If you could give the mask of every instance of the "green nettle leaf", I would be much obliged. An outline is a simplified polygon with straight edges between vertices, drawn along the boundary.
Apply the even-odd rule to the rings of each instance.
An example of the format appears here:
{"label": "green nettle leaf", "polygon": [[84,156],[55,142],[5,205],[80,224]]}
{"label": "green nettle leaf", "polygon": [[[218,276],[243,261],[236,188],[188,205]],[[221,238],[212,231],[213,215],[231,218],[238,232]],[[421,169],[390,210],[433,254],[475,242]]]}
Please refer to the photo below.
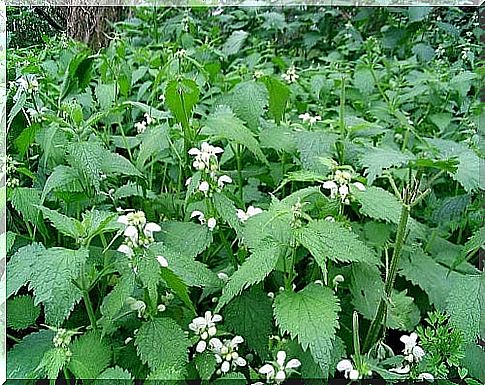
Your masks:
{"label": "green nettle leaf", "polygon": [[79,379],[90,379],[97,378],[100,373],[106,368],[107,368],[111,360],[111,349],[106,340],[101,339],[101,337],[98,333],[91,331],[76,339],[70,346],[70,348],[72,355],[68,365],[69,370]]}
{"label": "green nettle leaf", "polygon": [[110,293],[104,298],[100,307],[102,315],[108,319],[113,319],[125,304],[126,300],[133,292],[135,285],[135,280],[133,274],[124,274],[120,279],[116,285]]}
{"label": "green nettle leaf", "polygon": [[227,56],[236,54],[240,51],[246,39],[249,34],[242,30],[236,30],[231,34],[222,47],[222,52]]}
{"label": "green nettle leaf", "polygon": [[381,176],[384,170],[393,167],[398,167],[415,158],[413,156],[391,148],[372,147],[366,149],[363,153],[360,163],[367,169],[366,172],[368,180],[368,184],[371,185],[377,177]]}
{"label": "green nettle leaf", "polygon": [[229,100],[229,104],[237,117],[245,122],[250,129],[254,132],[258,131],[260,125],[259,121],[268,103],[268,92],[263,84],[252,81],[238,83],[231,92]]}
{"label": "green nettle leaf", "polygon": [[222,193],[216,192],[213,196],[214,204],[215,208],[222,219],[223,219],[235,230],[237,234],[242,234],[242,228],[241,223],[239,219],[236,214],[237,210],[233,202]]}
{"label": "green nettle leaf", "polygon": [[102,148],[96,143],[83,142],[79,143],[73,143],[68,146],[67,150],[68,154],[67,159],[71,166],[76,169],[78,173],[84,180],[82,183],[84,188],[88,188],[90,186],[94,186],[95,190],[99,190],[102,160]]}
{"label": "green nettle leaf", "polygon": [[40,314],[40,307],[35,305],[33,297],[29,295],[21,295],[16,297],[8,299],[7,302],[7,327],[11,328],[15,330],[20,330],[25,329],[34,324]]}
{"label": "green nettle leaf", "polygon": [[[359,312],[367,319],[372,320],[375,316],[380,301],[384,293],[384,283],[380,276],[379,270],[375,267],[359,263],[352,265],[352,279],[350,288],[352,296],[352,303]],[[409,331],[414,330],[420,319],[420,313],[418,308],[411,297],[406,297],[406,291],[401,292],[393,291],[392,297],[388,305],[387,311],[386,324],[389,328]]]}
{"label": "green nettle leaf", "polygon": [[478,336],[483,337],[483,330],[481,330],[481,315],[485,309],[485,304],[483,299],[485,298],[485,273],[477,275],[461,276],[456,278],[450,286],[449,294],[447,300],[447,311],[450,316],[450,323],[458,329],[462,331],[465,343],[475,343]]}
{"label": "green nettle leaf", "polygon": [[479,230],[475,231],[473,235],[468,239],[463,248],[459,256],[456,257],[452,265],[452,269],[458,266],[467,259],[468,256],[472,254],[485,247],[485,227],[481,227]]}
{"label": "green nettle leaf", "polygon": [[277,79],[273,77],[263,77],[262,81],[266,86],[269,95],[268,106],[268,110],[275,120],[278,125],[283,119],[287,104],[291,93],[289,88],[284,83]]}
{"label": "green nettle leaf", "polygon": [[21,187],[16,187],[12,192],[9,198],[12,205],[15,210],[21,214],[24,220],[32,223],[37,225],[39,211],[36,205],[40,204],[40,194],[39,190],[33,188]]}
{"label": "green nettle leaf", "polygon": [[166,284],[184,303],[194,314],[196,314],[196,310],[190,298],[188,288],[181,278],[174,273],[168,268],[163,268],[165,269],[161,269],[161,277]]}
{"label": "green nettle leaf", "polygon": [[148,126],[144,133],[139,136],[141,140],[140,149],[137,156],[136,161],[136,167],[140,169],[147,167],[146,162],[152,157],[156,158],[162,151],[170,147],[169,136],[169,126],[165,124],[160,126]]}
{"label": "green nettle leaf", "polygon": [[35,270],[39,260],[46,249],[41,243],[34,243],[29,245],[28,245],[21,248],[11,257],[7,265],[7,278],[6,282],[7,290],[6,294],[7,298],[18,292],[18,290],[30,280],[32,275]]}
{"label": "green nettle leaf", "polygon": [[190,79],[184,79],[180,80],[173,80],[168,83],[165,90],[165,101],[170,110],[174,115],[178,122],[180,122],[185,129],[189,127],[189,120],[192,114],[192,111],[199,99],[200,92],[196,82]]}
{"label": "green nettle leaf", "polygon": [[449,140],[441,139],[427,139],[428,142],[440,151],[440,157],[443,159],[448,159],[456,157],[459,163],[455,172],[449,172],[450,176],[462,185],[465,190],[469,193],[485,186],[479,177],[480,175],[480,166],[483,161],[478,156],[474,151],[464,144]]}
{"label": "green nettle leaf", "polygon": [[324,174],[328,173],[329,169],[321,160],[323,158],[331,158],[334,151],[335,143],[338,137],[336,134],[318,131],[314,132],[304,131],[294,132],[294,138],[300,153],[300,157],[303,168],[305,169]]}
{"label": "green nettle leaf", "polygon": [[79,184],[77,171],[72,167],[61,165],[57,165],[53,171],[46,181],[42,193],[41,200],[41,204],[44,202],[47,196],[51,191],[62,187],[69,186],[71,191],[82,191],[81,185]]}
{"label": "green nettle leaf", "polygon": [[95,58],[90,56],[88,51],[83,51],[77,53],[71,60],[65,73],[60,92],[59,101],[61,101],[70,95],[71,95],[77,91],[83,91],[89,83],[91,79],[92,66]]}
{"label": "green nettle leaf", "polygon": [[150,250],[153,251],[154,255],[159,255],[165,257],[168,262],[169,269],[179,277],[180,277],[187,286],[206,287],[212,287],[216,288],[220,287],[221,282],[217,275],[213,272],[204,264],[198,261],[194,260],[195,255],[191,256],[186,253],[177,251],[161,243],[155,243],[150,246]]}
{"label": "green nettle leaf", "polygon": [[152,302],[156,302],[158,297],[157,287],[161,279],[160,272],[161,268],[159,264],[154,255],[147,255],[148,253],[141,257],[138,264],[138,271],[137,273],[144,288],[147,289],[148,294]]}
{"label": "green nettle leaf", "polygon": [[328,376],[329,366],[336,330],[339,326],[338,321],[338,314],[340,310],[339,301],[331,289],[315,284],[310,284],[302,290],[298,292],[286,291],[281,292],[275,299],[274,304],[274,315],[277,323],[282,333],[289,333],[292,338],[297,338],[303,349],[309,348],[314,359],[319,365],[325,374]]}
{"label": "green nettle leaf", "polygon": [[234,299],[224,308],[223,315],[225,325],[235,334],[240,335],[244,338],[249,347],[255,351],[263,359],[267,359],[269,354],[268,341],[272,333],[273,321],[272,303],[264,291],[259,286],[254,286]]}
{"label": "green nettle leaf", "polygon": [[[356,191],[354,194],[357,201],[361,204],[360,213],[369,217],[375,219],[398,225],[402,208],[401,202],[391,193],[379,187],[371,186],[364,191]],[[408,225],[412,235],[423,239],[426,235],[426,227],[412,218],[409,218]]]}
{"label": "green nettle leaf", "polygon": [[33,271],[31,272],[29,288],[34,290],[35,304],[43,303],[45,312],[45,319],[47,324],[54,325],[59,325],[67,318],[74,306],[81,298],[81,292],[71,281],[78,278],[88,257],[88,250],[83,248],[78,250],[71,250],[57,247],[46,250],[40,254],[36,262],[32,267]]}
{"label": "green nettle leaf", "polygon": [[96,379],[101,381],[95,381],[94,385],[134,385],[133,377],[129,371],[118,366],[114,366],[107,369],[102,372]]}
{"label": "green nettle leaf", "polygon": [[107,175],[117,174],[122,175],[133,176],[137,176],[141,177],[142,173],[127,159],[119,154],[113,153],[107,150],[103,150],[103,154],[102,161],[100,167],[102,171]]}
{"label": "green nettle leaf", "polygon": [[43,214],[44,218],[48,219],[59,232],[65,235],[73,238],[77,240],[81,238],[84,234],[84,230],[82,224],[77,220],[64,215],[54,210],[52,210],[42,206],[36,206]]}
{"label": "green nettle leaf", "polygon": [[62,369],[68,362],[70,358],[66,349],[60,347],[48,350],[44,355],[36,371],[43,374],[46,378],[51,379],[57,379],[59,374]]}
{"label": "green nettle leaf", "polygon": [[[161,231],[155,235],[156,239],[164,243],[169,248],[174,251],[188,256],[194,258],[201,253],[210,245],[212,236],[207,226],[202,226],[202,225],[190,222],[167,222],[160,223]],[[186,236],[190,233],[190,237]]]}
{"label": "green nettle leaf", "polygon": [[278,260],[285,248],[279,244],[268,239],[266,242],[260,244],[259,248],[254,250],[252,254],[229,279],[223,290],[215,311],[218,312],[235,297],[241,293],[245,289],[264,280],[273,270],[276,266]]}
{"label": "green nettle leaf", "polygon": [[141,326],[136,334],[135,341],[138,354],[144,363],[147,363],[151,370],[157,370],[162,364],[177,367],[183,367],[188,361],[187,348],[192,345],[181,328],[175,321],[169,318],[154,318]]}
{"label": "green nettle leaf", "polygon": [[201,354],[197,354],[194,358],[195,365],[199,374],[200,378],[203,380],[209,380],[210,378],[216,370],[216,362],[214,354],[207,352]]}
{"label": "green nettle leaf", "polygon": [[187,371],[185,366],[177,365],[173,365],[166,363],[161,363],[156,370],[152,371],[147,377],[147,381],[156,385],[184,385],[186,381],[183,381],[187,375]]}
{"label": "green nettle leaf", "polygon": [[357,235],[337,222],[331,222],[323,220],[311,221],[306,227],[301,228],[298,232],[298,240],[313,256],[322,269],[326,270],[327,259],[339,262],[362,262],[375,265],[380,263],[374,252],[358,239]]}
{"label": "green nettle leaf", "polygon": [[7,352],[7,379],[22,379],[37,378],[33,371],[37,368],[46,352],[53,347],[52,341],[55,335],[54,331],[48,330],[41,330],[41,331],[29,334],[25,337],[17,344]]}
{"label": "green nettle leaf", "polygon": [[101,109],[105,110],[111,107],[116,97],[116,90],[117,88],[115,83],[107,84],[103,84],[99,83],[95,88],[95,94]]}
{"label": "green nettle leaf", "polygon": [[218,106],[215,111],[215,112],[209,115],[202,131],[203,134],[211,135],[217,138],[226,139],[230,142],[233,142],[246,147],[251,152],[255,155],[257,159],[266,164],[269,164],[265,156],[261,150],[258,142],[251,131],[245,127],[242,121],[236,117],[230,108],[226,106]]}

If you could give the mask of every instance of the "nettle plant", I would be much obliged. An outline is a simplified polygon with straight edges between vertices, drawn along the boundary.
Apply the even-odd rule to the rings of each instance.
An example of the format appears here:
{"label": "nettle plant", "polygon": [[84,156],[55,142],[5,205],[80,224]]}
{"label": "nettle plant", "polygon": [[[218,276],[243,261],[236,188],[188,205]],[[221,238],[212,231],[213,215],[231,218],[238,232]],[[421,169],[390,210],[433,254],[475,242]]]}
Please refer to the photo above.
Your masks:
{"label": "nettle plant", "polygon": [[265,8],[136,9],[132,18],[118,24],[110,46],[94,55],[79,44],[56,37],[34,51],[12,50],[9,63],[8,123],[9,155],[1,168],[7,179],[7,311],[8,343],[7,374],[9,379],[85,379],[87,384],[110,378],[133,383],[133,379],[283,384],[289,378],[317,379],[342,378],[351,381],[379,377],[391,380],[463,379],[472,385],[484,380],[484,353],[476,339],[483,335],[479,315],[483,305],[483,274],[477,267],[477,256],[483,245],[480,169],[483,153],[478,145],[481,104],[477,101],[481,71],[476,68],[479,31],[474,14],[452,8],[371,9],[302,7],[280,10]]}

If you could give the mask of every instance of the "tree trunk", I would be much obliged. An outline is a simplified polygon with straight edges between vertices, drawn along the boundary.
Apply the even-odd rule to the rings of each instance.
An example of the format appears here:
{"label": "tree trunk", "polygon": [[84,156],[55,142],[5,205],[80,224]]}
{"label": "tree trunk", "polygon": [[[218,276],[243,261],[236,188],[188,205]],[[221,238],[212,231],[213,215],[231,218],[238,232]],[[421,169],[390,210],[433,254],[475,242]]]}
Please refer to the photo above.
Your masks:
{"label": "tree trunk", "polygon": [[63,15],[66,22],[66,32],[68,36],[74,39],[85,43],[95,49],[98,49],[106,45],[108,35],[110,28],[110,22],[114,22],[121,19],[123,12],[123,7],[115,6],[91,6],[87,7],[83,6],[68,6],[63,8]]}

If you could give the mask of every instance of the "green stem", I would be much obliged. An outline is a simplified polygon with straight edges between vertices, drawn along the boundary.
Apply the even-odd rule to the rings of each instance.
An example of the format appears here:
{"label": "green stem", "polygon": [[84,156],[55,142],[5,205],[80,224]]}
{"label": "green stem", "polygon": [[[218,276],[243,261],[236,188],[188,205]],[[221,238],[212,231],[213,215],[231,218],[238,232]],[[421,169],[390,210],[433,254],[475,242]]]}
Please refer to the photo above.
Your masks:
{"label": "green stem", "polygon": [[82,294],[85,305],[88,315],[93,330],[97,330],[96,318],[94,312],[93,308],[89,295],[88,291],[84,290]]}
{"label": "green stem", "polygon": [[398,265],[406,233],[407,222],[409,218],[410,206],[404,203],[401,212],[400,219],[397,231],[395,246],[393,252],[389,273],[385,282],[384,295],[381,299],[378,308],[375,318],[372,321],[367,334],[364,345],[364,351],[368,351],[377,340],[383,327],[382,322],[387,309],[387,302],[391,295],[397,273]]}
{"label": "green stem", "polygon": [[236,143],[236,148],[234,152],[235,152],[237,165],[238,181],[238,187],[239,197],[242,204],[243,202],[243,185],[242,166],[242,162],[240,145]]}

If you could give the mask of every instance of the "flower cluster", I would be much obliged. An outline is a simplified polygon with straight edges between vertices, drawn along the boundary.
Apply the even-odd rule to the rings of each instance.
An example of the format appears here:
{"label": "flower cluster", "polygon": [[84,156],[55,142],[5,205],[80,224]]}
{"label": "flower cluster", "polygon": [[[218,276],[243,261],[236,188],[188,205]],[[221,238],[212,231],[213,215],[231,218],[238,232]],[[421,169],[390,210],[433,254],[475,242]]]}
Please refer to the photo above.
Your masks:
{"label": "flower cluster", "polygon": [[155,120],[147,113],[144,114],[144,119],[140,122],[136,122],[134,126],[135,126],[136,129],[138,134],[140,134],[144,133],[148,125],[150,125]]}
{"label": "flower cluster", "polygon": [[287,82],[291,84],[292,83],[296,82],[296,81],[299,77],[300,76],[296,73],[296,69],[295,66],[290,66],[292,67],[289,67],[285,74],[282,75],[282,78]]}
{"label": "flower cluster", "polygon": [[298,117],[303,120],[304,123],[308,123],[307,122],[311,125],[315,124],[316,122],[321,121],[321,116],[317,115],[313,116],[307,112],[303,114],[298,115],[300,116]]}
{"label": "flower cluster", "polygon": [[348,198],[351,191],[352,186],[361,191],[365,191],[365,187],[362,183],[358,182],[350,183],[352,179],[352,176],[349,172],[340,170],[336,170],[333,179],[327,181],[323,183],[322,187],[330,190],[330,197],[333,199],[339,195],[342,203],[347,204],[351,203]]}
{"label": "flower cluster", "polygon": [[16,171],[18,166],[21,164],[12,158],[11,156],[7,155],[4,163],[2,166],[2,172],[6,171],[7,175],[6,182],[6,186],[12,188],[19,186],[20,182],[21,181],[17,178],[12,176]]}
{"label": "flower cluster", "polygon": [[193,331],[200,338],[196,346],[196,350],[199,354],[205,351],[208,345],[207,344],[208,339],[210,338],[209,343],[217,332],[216,323],[222,321],[222,317],[218,314],[213,315],[210,311],[206,311],[203,317],[195,317],[189,325],[189,329]]}
{"label": "flower cluster", "polygon": [[[122,215],[118,218],[118,222],[126,226],[123,234],[125,237],[123,244],[118,247],[118,251],[127,255],[131,259],[133,258],[137,249],[149,247],[147,246],[153,242],[154,242],[153,233],[161,231],[161,227],[157,224],[152,222],[147,223],[146,220],[145,213],[141,211],[127,213],[127,215]],[[164,256],[157,256],[156,259],[162,267],[167,267],[168,263]]]}
{"label": "flower cluster", "polygon": [[246,212],[245,211],[241,209],[237,209],[237,210],[236,214],[240,221],[244,223],[246,221],[251,217],[261,213],[263,212],[262,209],[253,207],[254,206],[249,206]]}
{"label": "flower cluster", "polygon": [[206,220],[204,213],[200,211],[196,210],[191,213],[191,218],[197,217],[199,220],[201,224],[207,224],[208,227],[210,231],[213,231],[217,224],[217,222],[215,218],[211,217]]}
{"label": "flower cluster", "polygon": [[217,338],[211,339],[209,343],[211,349],[215,356],[216,362],[221,365],[219,370],[223,373],[228,373],[231,369],[234,369],[239,366],[241,367],[246,366],[247,362],[243,357],[239,356],[238,349],[240,344],[244,342],[244,339],[240,336],[236,336],[230,340],[224,340],[224,343]]}
{"label": "flower cluster", "polygon": [[299,367],[300,367],[301,363],[298,359],[291,359],[286,363],[286,352],[282,350],[277,352],[277,356],[276,361],[264,365],[259,369],[259,373],[266,376],[266,382],[279,384],[285,381],[287,377]]}
{"label": "flower cluster", "polygon": [[336,367],[338,371],[343,372],[346,379],[354,380],[361,379],[364,375],[371,376],[373,372],[362,365],[362,368],[355,368],[353,362],[347,359],[342,359],[344,360],[339,361]]}

